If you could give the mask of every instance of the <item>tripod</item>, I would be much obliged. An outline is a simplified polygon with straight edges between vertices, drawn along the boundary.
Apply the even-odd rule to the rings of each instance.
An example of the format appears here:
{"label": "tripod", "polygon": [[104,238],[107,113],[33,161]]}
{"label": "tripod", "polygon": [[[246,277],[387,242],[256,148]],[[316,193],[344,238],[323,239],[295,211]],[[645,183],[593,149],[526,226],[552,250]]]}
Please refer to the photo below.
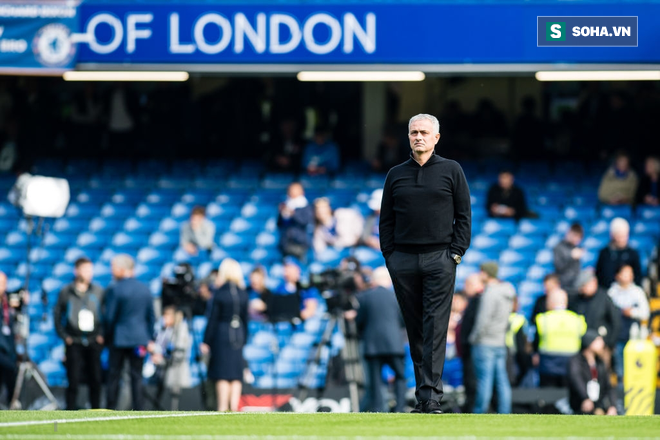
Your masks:
{"label": "tripod", "polygon": [[[22,328],[20,333],[23,340],[24,350],[24,355],[19,365],[19,370],[14,391],[10,405],[10,409],[21,409],[20,395],[25,382],[33,378],[50,403],[40,409],[47,410],[54,410],[59,408],[59,404],[53,395],[34,362],[29,358],[28,348],[29,320],[27,316],[19,313],[18,320]],[[21,292],[29,292],[29,284],[31,271],[30,256],[32,248],[31,238],[34,231],[34,222],[32,216],[26,216],[27,226],[27,236],[26,245],[27,249],[26,262],[26,273],[24,287]],[[43,236],[42,232],[44,219],[40,217],[36,235],[41,235],[43,242]]]}
{"label": "tripod", "polygon": [[[349,394],[352,412],[359,412],[359,388],[364,382],[364,377],[360,361],[358,348],[357,329],[355,322],[352,320],[347,320],[343,315],[343,310],[337,309],[329,313],[329,319],[324,330],[322,338],[317,347],[314,357],[310,359],[305,373],[301,379],[299,384],[300,394],[300,400],[304,400],[307,396],[309,390],[308,385],[313,383],[315,373],[319,370],[324,347],[330,349],[332,335],[337,328],[344,337],[345,342],[340,354],[342,360],[344,365],[344,374],[349,387]],[[327,386],[330,371],[327,370],[325,384],[318,390],[318,396],[322,397]]]}

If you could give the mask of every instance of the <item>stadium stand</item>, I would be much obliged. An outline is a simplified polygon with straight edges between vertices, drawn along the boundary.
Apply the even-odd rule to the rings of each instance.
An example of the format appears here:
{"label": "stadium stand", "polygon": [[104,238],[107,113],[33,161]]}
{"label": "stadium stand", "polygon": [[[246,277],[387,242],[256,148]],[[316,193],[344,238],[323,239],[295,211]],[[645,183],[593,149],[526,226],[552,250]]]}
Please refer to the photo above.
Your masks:
{"label": "stadium stand", "polygon": [[[227,256],[237,259],[246,271],[258,263],[268,267],[269,287],[276,287],[282,270],[276,225],[277,207],[294,175],[268,173],[260,162],[230,160],[190,161],[174,164],[160,159],[140,162],[48,159],[35,164],[35,173],[68,178],[71,186],[72,200],[64,217],[53,222],[29,256],[32,267],[30,290],[33,299],[28,309],[31,318],[30,355],[39,366],[52,386],[66,386],[66,375],[61,360],[64,352],[62,342],[54,332],[51,310],[61,286],[70,281],[73,261],[84,254],[95,262],[95,281],[105,287],[112,281],[108,261],[118,252],[133,254],[137,259],[137,278],[151,286],[154,297],[160,297],[161,278],[172,276],[173,263],[189,259],[179,248],[179,227],[194,205],[206,205],[208,218],[217,225],[216,246],[208,261],[191,260],[199,277],[205,276]],[[542,277],[552,271],[552,250],[573,220],[582,223],[586,230],[584,266],[593,266],[599,250],[608,240],[608,220],[620,216],[632,221],[631,244],[640,251],[643,269],[647,270],[650,256],[660,237],[660,208],[646,207],[640,208],[600,206],[597,200],[597,188],[601,170],[571,162],[550,166],[544,163],[526,163],[518,168],[517,181],[525,188],[530,209],[539,214],[539,218],[520,221],[489,219],[484,206],[487,188],[494,180],[498,164],[466,162],[464,166],[471,187],[473,210],[473,243],[457,273],[456,288],[461,288],[467,276],[486,260],[499,260],[502,278],[517,287],[521,312],[529,316],[536,299],[542,292]],[[320,315],[297,327],[251,322],[245,357],[255,378],[255,387],[295,388],[324,328]],[[306,177],[301,180],[310,199],[321,196],[328,197],[334,207],[351,206],[366,216],[370,211],[366,204],[372,190],[383,186],[384,175],[371,173],[362,163],[348,163],[336,177]],[[26,223],[14,207],[4,201],[0,205],[0,266],[9,276],[9,290],[21,287],[26,270]],[[352,254],[370,268],[384,264],[381,255],[368,248],[357,247],[343,252],[330,251],[311,262],[303,276],[332,267],[343,257]],[[341,335],[333,336],[333,349],[322,352],[321,369],[305,376],[310,388],[323,386],[328,358],[342,346]],[[191,328],[198,342],[206,325],[204,317],[195,317]],[[8,192],[14,181],[13,176],[1,175],[0,191]],[[199,382],[197,373],[205,368],[191,356],[193,385]],[[412,376],[412,364],[408,356],[406,372]],[[41,303],[42,290],[48,302]]]}

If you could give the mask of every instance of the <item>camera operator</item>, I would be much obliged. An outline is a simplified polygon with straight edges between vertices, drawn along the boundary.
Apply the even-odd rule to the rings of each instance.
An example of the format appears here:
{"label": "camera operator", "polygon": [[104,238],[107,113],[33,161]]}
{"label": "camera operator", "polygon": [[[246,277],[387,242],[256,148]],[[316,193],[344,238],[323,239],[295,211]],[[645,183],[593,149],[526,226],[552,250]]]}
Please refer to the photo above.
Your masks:
{"label": "camera operator", "polygon": [[7,276],[2,272],[0,272],[0,309],[1,313],[0,352],[0,393],[5,386],[7,393],[7,405],[9,405],[13,395],[17,372],[16,358],[17,358],[15,339],[13,328],[14,327],[16,310],[10,304],[8,296],[6,292],[7,282]]}
{"label": "camera operator", "polygon": [[271,298],[271,293],[266,286],[266,279],[267,275],[264,266],[256,266],[251,272],[249,276],[249,285],[248,289],[249,299],[249,305],[248,310],[250,321],[263,322],[268,321],[268,317],[266,314],[267,305]]}
{"label": "camera operator", "polygon": [[395,395],[396,401],[395,412],[403,412],[405,403],[406,381],[404,363],[404,344],[402,334],[404,324],[397,300],[392,289],[392,282],[386,267],[379,267],[373,271],[371,288],[357,295],[358,306],[356,321],[362,339],[364,355],[369,373],[369,382],[368,387],[371,397],[371,408],[366,409],[372,412],[381,412],[390,410],[384,407],[386,400],[383,395],[381,373],[383,365],[389,365],[395,373]]}
{"label": "camera operator", "polygon": [[177,411],[181,389],[190,387],[191,378],[189,364],[191,345],[191,339],[187,323],[184,318],[184,314],[173,306],[168,306],[163,310],[162,322],[157,331],[151,354],[153,363],[157,368],[157,375],[159,382],[159,388],[166,388],[171,391],[172,399],[171,411]]}
{"label": "camera operator", "polygon": [[203,300],[198,304],[201,294],[196,287],[194,271],[193,267],[188,263],[180,263],[173,268],[174,278],[164,280],[162,294],[162,307],[173,306],[178,310],[182,311],[186,318],[191,318],[195,312],[204,307],[204,310],[208,300]]}
{"label": "camera operator", "polygon": [[93,264],[88,258],[79,258],[74,265],[75,280],[60,291],[57,303],[54,309],[54,323],[58,336],[63,339],[66,345],[65,361],[67,372],[68,386],[66,394],[67,410],[77,410],[76,405],[79,385],[83,376],[87,378],[91,408],[96,409],[100,408],[101,383],[101,364],[100,357],[104,341],[101,325],[101,306],[103,298],[103,290],[97,285],[92,283],[93,275]]}
{"label": "camera operator", "polygon": [[[317,289],[313,287],[309,288],[305,288],[300,284],[301,274],[301,269],[300,265],[296,259],[292,257],[286,257],[283,262],[284,263],[283,280],[277,288],[271,293],[275,296],[280,295],[298,295],[300,300],[300,319],[306,320],[314,316],[318,307],[318,293]],[[264,311],[268,314],[267,310]]]}
{"label": "camera operator", "polygon": [[199,281],[197,289],[197,294],[193,305],[192,312],[193,316],[205,316],[208,306],[209,301],[212,299],[213,294],[212,289],[218,274],[218,269],[213,269],[208,276]]}

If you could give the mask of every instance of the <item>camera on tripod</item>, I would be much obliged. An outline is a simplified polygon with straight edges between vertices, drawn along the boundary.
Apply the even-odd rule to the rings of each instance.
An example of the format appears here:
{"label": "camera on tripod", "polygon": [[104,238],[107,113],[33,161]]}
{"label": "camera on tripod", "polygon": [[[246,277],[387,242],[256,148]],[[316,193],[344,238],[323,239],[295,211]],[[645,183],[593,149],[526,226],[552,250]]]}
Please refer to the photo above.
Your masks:
{"label": "camera on tripod", "polygon": [[192,316],[192,310],[198,295],[195,283],[195,277],[193,267],[187,263],[180,263],[173,268],[174,277],[163,281],[162,292],[162,307],[173,306],[177,309],[182,311],[187,318]]}
{"label": "camera on tripod", "polygon": [[358,308],[355,296],[359,287],[356,278],[362,276],[359,270],[350,267],[345,269],[329,269],[317,274],[311,274],[310,279],[311,285],[318,289],[327,304],[328,311],[333,312],[342,312]]}

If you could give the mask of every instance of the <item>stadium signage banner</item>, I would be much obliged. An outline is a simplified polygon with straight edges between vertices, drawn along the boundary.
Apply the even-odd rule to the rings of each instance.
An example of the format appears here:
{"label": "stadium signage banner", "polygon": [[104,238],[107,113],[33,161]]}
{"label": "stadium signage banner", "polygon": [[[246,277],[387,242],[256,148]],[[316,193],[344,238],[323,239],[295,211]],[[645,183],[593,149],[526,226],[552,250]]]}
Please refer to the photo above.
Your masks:
{"label": "stadium signage banner", "polygon": [[638,17],[559,17],[537,17],[537,30],[538,46],[587,47],[638,47]]}
{"label": "stadium signage banner", "polygon": [[76,45],[71,37],[77,30],[77,7],[70,2],[66,4],[56,2],[36,4],[14,3],[0,3],[0,69],[5,70],[23,69],[28,70],[36,69],[43,70],[65,70],[74,67],[76,51]]}

